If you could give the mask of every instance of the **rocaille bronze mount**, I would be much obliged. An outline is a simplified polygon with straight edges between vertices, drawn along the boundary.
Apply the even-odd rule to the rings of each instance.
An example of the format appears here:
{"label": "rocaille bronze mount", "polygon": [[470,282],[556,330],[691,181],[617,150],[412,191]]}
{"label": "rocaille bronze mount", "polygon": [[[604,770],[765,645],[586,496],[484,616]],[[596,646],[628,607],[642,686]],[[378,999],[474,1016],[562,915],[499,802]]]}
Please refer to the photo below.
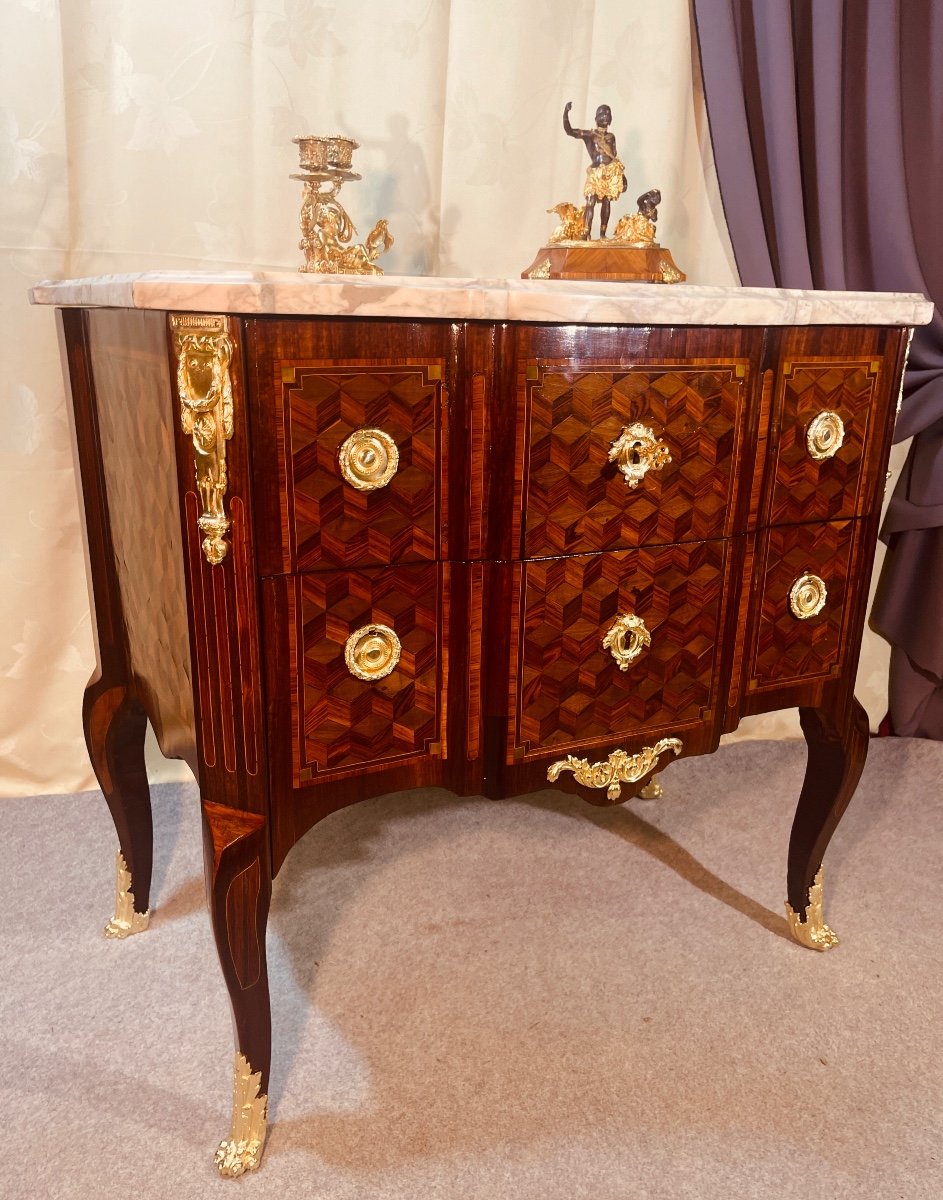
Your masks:
{"label": "rocaille bronze mount", "polygon": [[383,275],[382,269],[375,260],[391,248],[393,241],[386,218],[378,221],[363,243],[350,244],[357,231],[350,217],[337,198],[343,182],[362,179],[352,168],[353,152],[360,144],[342,135],[329,136],[299,136],[292,140],[299,146],[300,174],[292,174],[290,178],[303,181],[304,191],[300,220],[302,238],[298,246],[304,253],[304,264],[298,269],[303,272]]}

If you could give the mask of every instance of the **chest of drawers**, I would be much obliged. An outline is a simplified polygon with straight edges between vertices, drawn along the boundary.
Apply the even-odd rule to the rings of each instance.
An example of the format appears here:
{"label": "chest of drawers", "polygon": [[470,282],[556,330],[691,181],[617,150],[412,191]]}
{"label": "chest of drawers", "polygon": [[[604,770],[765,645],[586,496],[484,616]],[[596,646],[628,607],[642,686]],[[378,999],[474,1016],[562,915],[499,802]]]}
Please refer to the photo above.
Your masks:
{"label": "chest of drawers", "polygon": [[854,790],[867,750],[867,724],[852,691],[908,329],[930,316],[922,298],[632,286],[316,280],[277,276],[152,276],[40,285],[33,300],[59,305],[83,496],[100,665],[84,697],[88,750],[119,833],[118,898],[108,933],[123,937],[147,926],[152,831],[142,741],[149,720],[165,754],[187,759],[200,783],[211,915],[235,1019],[236,1055],[233,1128],[216,1156],[224,1175],[257,1166],[264,1142],[271,1045],[265,935],[271,880],[298,839],[329,812],[368,796],[420,785],[501,799],[556,785],[603,805],[634,796],[677,756],[710,753],[744,715],[798,705],[810,755],[788,852],[787,905],[796,939],[821,950],[836,941],[822,917],[820,869],[826,846]]}

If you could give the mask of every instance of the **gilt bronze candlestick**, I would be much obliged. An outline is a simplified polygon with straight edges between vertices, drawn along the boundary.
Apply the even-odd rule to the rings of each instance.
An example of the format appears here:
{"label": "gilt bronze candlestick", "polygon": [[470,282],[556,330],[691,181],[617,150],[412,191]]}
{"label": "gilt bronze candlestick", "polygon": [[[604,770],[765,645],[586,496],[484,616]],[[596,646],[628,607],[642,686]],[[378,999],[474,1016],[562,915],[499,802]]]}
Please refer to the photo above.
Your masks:
{"label": "gilt bronze candlestick", "polygon": [[386,219],[379,219],[363,244],[349,244],[356,230],[348,214],[337,198],[342,183],[363,178],[352,170],[352,156],[359,143],[342,136],[300,136],[292,139],[299,147],[301,174],[292,174],[291,178],[304,182],[304,194],[300,217],[302,238],[299,244],[305,260],[299,270],[303,272],[383,275],[375,260],[393,245]]}

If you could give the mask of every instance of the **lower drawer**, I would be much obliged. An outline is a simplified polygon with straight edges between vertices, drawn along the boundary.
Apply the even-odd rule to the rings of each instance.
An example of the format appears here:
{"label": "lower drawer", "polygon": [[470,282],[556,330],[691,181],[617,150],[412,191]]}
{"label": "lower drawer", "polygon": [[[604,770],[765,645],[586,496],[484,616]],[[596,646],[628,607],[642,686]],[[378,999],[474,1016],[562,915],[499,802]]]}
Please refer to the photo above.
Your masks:
{"label": "lower drawer", "polygon": [[272,630],[270,641],[278,661],[269,664],[270,691],[291,691],[280,703],[291,726],[292,782],[295,787],[367,768],[388,768],[443,756],[445,737],[444,677],[447,652],[443,611],[448,579],[448,564],[434,563],[284,577],[267,581],[274,594],[271,621],[285,628]]}
{"label": "lower drawer", "polygon": [[761,537],[756,577],[757,591],[748,687],[753,692],[834,677],[842,670],[849,639],[847,633],[859,571],[856,559],[861,520],[778,527],[766,530]]}
{"label": "lower drawer", "polygon": [[730,598],[738,589],[731,585],[733,560],[739,557],[739,541],[717,540],[521,563],[513,566],[511,697],[506,761],[510,764],[628,738],[667,735],[715,722],[720,680],[722,635]]}

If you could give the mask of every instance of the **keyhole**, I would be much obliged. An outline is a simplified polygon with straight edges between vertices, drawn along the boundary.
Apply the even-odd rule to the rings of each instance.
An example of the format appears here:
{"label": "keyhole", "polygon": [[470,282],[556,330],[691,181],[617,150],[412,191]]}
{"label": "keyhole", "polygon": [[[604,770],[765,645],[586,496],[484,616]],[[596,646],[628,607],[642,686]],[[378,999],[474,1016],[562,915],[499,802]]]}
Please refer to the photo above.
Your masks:
{"label": "keyhole", "polygon": [[642,443],[635,441],[631,447],[631,461],[632,465],[640,465],[641,459],[639,451]]}

